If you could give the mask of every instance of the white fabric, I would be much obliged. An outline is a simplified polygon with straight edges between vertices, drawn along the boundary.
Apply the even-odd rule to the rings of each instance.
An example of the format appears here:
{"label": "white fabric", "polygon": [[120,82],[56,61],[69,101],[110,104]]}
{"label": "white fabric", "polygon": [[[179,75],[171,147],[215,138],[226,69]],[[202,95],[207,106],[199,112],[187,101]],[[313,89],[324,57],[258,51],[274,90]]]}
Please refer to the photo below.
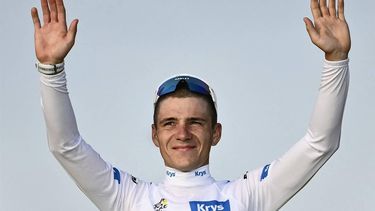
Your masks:
{"label": "white fabric", "polygon": [[93,202],[100,210],[143,211],[157,210],[162,211],[212,211],[216,210],[249,211],[263,211],[276,210],[288,201],[294,194],[300,190],[331,156],[337,149],[339,145],[342,119],[349,81],[348,60],[334,62],[325,61],[318,98],[306,135],[281,157],[275,160],[269,165],[248,172],[239,178],[231,181],[217,181],[210,175],[208,165],[191,172],[185,173],[169,168],[166,169],[166,176],[164,181],[160,183],[154,183],[144,182],[133,177],[129,174],[114,167],[109,163],[105,161],[83,140],[78,131],[73,111],[66,87],[65,73],[52,76],[41,75],[42,104],[46,122],[50,150],[65,169],[75,181],[79,187]]}

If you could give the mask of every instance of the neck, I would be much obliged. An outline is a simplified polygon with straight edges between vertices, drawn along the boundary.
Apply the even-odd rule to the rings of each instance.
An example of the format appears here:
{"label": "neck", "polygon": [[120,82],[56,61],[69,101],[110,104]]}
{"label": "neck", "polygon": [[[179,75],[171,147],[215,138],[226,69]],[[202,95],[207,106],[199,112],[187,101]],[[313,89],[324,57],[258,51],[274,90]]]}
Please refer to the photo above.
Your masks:
{"label": "neck", "polygon": [[194,170],[188,172],[184,172],[168,167],[166,167],[166,174],[164,182],[166,184],[178,186],[185,186],[183,187],[192,186],[199,186],[213,183],[214,179],[211,177],[209,169],[209,165],[205,165]]}

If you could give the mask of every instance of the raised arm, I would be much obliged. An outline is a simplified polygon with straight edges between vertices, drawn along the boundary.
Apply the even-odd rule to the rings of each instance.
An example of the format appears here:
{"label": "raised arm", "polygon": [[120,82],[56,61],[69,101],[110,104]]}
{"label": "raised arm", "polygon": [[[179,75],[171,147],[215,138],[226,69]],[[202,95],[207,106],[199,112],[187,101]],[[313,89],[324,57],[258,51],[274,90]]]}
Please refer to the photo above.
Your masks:
{"label": "raised arm", "polygon": [[[63,64],[64,59],[73,46],[77,29],[78,19],[73,20],[68,31],[66,23],[66,11],[62,0],[41,0],[41,5],[43,13],[43,26],[41,25],[37,9],[34,6],[31,10],[31,14],[34,25],[35,52],[39,63],[46,65],[50,65]],[[71,105],[66,86],[65,71],[58,74],[40,74],[41,85],[42,103],[45,120],[47,128],[49,146],[51,151],[55,154],[62,151],[61,147],[72,145],[79,135],[73,110]]]}
{"label": "raised arm", "polygon": [[[50,150],[62,166],[75,181],[80,189],[93,201],[100,210],[117,210],[117,206],[121,206],[121,195],[119,187],[132,179],[121,172],[103,160],[99,154],[89,145],[84,141],[79,132],[72,106],[70,101],[66,84],[65,71],[48,74],[40,73],[41,86],[42,106],[47,129],[48,141]],[[35,49],[38,61],[48,66],[52,66],[59,63],[63,66],[64,59],[73,46],[77,29],[78,20],[73,20],[68,30],[66,24],[65,9],[62,0],[41,0],[44,24],[41,26],[38,14],[37,9],[33,7],[31,13],[35,28]]]}
{"label": "raised arm", "polygon": [[314,24],[309,18],[304,18],[308,32],[313,43],[325,52],[325,57],[318,97],[314,109],[309,126],[305,135],[291,149],[278,159],[266,166],[248,174],[250,184],[255,186],[253,195],[259,196],[260,203],[257,209],[262,210],[277,210],[284,204],[305,185],[333,154],[338,149],[340,141],[342,120],[349,83],[348,58],[351,43],[348,26],[344,17],[344,4],[343,0],[338,0],[338,7],[337,11],[335,0],[330,0],[328,6],[326,0],[311,0],[311,7],[314,18]]}

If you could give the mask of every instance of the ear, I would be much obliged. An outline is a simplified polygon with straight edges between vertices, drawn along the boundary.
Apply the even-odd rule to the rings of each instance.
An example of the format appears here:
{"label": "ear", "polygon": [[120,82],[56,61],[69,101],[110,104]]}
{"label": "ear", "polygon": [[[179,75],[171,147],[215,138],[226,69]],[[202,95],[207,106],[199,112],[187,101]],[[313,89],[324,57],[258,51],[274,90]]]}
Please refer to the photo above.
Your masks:
{"label": "ear", "polygon": [[217,145],[221,138],[222,129],[222,125],[220,123],[216,123],[215,127],[214,128],[213,135],[213,139],[212,146],[213,146]]}
{"label": "ear", "polygon": [[152,138],[153,142],[156,147],[159,147],[159,142],[157,134],[157,129],[155,125],[153,123],[152,125]]}

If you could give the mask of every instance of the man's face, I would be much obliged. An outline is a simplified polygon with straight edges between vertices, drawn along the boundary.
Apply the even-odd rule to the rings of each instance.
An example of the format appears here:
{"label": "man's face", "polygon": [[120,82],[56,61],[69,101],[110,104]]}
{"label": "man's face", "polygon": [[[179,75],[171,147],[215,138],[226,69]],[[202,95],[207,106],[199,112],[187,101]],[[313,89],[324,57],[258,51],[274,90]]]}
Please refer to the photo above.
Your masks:
{"label": "man's face", "polygon": [[196,97],[187,97],[181,98],[173,97],[169,97],[160,102],[160,104],[156,124],[152,126],[152,136],[154,144],[159,148],[166,166],[174,168],[183,171],[190,171],[209,163],[209,155],[211,146],[215,145],[219,142],[221,135],[221,125],[218,123],[213,126],[211,121],[210,112],[208,111],[209,105],[204,99]]}

